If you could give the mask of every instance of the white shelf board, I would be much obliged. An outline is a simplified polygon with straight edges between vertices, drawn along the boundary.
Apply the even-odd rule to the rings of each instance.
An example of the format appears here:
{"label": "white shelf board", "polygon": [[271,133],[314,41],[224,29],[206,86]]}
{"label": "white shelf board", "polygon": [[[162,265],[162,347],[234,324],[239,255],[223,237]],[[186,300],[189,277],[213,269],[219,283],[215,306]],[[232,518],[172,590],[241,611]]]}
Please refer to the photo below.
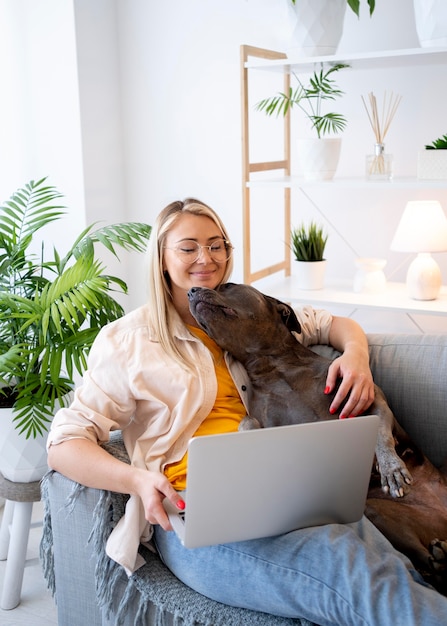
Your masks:
{"label": "white shelf board", "polygon": [[427,189],[440,188],[447,189],[447,180],[421,180],[414,177],[396,177],[391,180],[373,181],[368,180],[362,177],[351,178],[335,177],[334,179],[325,181],[321,180],[310,181],[303,178],[290,176],[281,177],[252,179],[246,183],[248,187],[312,188],[355,188],[382,189],[392,190],[393,189]]}
{"label": "white shelf board", "polygon": [[408,297],[405,283],[388,282],[384,293],[370,294],[354,293],[351,280],[340,281],[329,284],[322,290],[303,290],[298,288],[297,280],[294,276],[279,278],[275,275],[253,282],[253,287],[264,293],[280,300],[294,304],[310,304],[317,307],[329,307],[333,305],[343,305],[361,309],[401,312],[411,314],[447,316],[447,287],[442,286],[439,299],[428,301],[415,300]]}
{"label": "white shelf board", "polygon": [[380,69],[439,63],[447,63],[447,47],[431,48],[416,48],[356,53],[348,53],[315,57],[303,57],[295,59],[281,59],[277,60],[253,59],[246,62],[245,67],[251,69],[258,69],[283,73],[294,72],[313,71],[318,63],[338,63],[343,62],[349,64],[352,69],[361,69],[376,68]]}

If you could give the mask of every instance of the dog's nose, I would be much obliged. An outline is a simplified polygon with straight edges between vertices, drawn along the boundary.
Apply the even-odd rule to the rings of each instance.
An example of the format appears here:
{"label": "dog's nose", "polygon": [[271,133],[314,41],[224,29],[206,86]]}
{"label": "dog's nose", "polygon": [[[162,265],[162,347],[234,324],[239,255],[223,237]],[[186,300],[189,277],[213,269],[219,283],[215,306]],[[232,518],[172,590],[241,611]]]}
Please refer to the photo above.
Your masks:
{"label": "dog's nose", "polygon": [[200,287],[192,287],[188,292],[188,299],[192,299],[193,296],[196,291],[200,290]]}

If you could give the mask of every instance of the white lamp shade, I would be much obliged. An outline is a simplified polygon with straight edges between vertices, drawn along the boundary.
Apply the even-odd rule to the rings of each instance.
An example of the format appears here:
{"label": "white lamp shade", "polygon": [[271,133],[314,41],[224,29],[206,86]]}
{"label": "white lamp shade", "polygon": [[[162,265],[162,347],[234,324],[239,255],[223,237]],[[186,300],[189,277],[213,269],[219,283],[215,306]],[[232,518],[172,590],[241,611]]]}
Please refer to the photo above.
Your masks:
{"label": "white lamp shade", "polygon": [[409,252],[440,252],[447,251],[447,219],[439,202],[437,201],[409,201],[406,206],[391,244],[391,249],[396,251]]}

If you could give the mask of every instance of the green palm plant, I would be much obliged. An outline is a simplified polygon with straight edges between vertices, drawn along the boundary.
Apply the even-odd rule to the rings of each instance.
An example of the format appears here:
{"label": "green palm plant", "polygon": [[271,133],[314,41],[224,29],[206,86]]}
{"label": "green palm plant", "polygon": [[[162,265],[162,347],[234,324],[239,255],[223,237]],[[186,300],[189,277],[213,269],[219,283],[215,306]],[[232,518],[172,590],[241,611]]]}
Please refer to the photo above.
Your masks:
{"label": "green palm plant", "polygon": [[262,111],[269,115],[286,115],[290,109],[296,106],[301,109],[311,123],[312,127],[316,130],[318,138],[331,133],[337,134],[345,129],[347,122],[345,116],[337,113],[322,113],[322,105],[323,101],[336,99],[345,93],[336,86],[332,75],[342,69],[349,67],[349,65],[342,63],[331,64],[326,70],[322,65],[320,71],[315,71],[311,77],[308,86],[304,85],[296,73],[292,74],[298,84],[297,88],[290,87],[289,93],[279,93],[271,97],[262,100],[255,105],[256,110]]}
{"label": "green palm plant", "polygon": [[121,278],[104,274],[104,266],[95,256],[95,244],[102,244],[115,255],[117,246],[127,250],[143,251],[151,231],[150,225],[135,222],[110,225],[95,229],[95,225],[89,226],[78,236],[65,256],[61,256],[54,247],[51,261],[45,259],[45,246],[42,241],[40,254],[32,253],[30,246],[41,229],[65,215],[64,207],[58,204],[61,194],[43,178],[36,182],[32,181],[17,191],[0,208],[0,405],[12,407],[17,430],[28,437],[42,434],[47,429],[55,409],[73,387],[75,370],[81,374],[85,369],[89,350],[96,336],[103,325],[120,317],[125,312],[113,296],[113,292],[127,293],[127,285]]}

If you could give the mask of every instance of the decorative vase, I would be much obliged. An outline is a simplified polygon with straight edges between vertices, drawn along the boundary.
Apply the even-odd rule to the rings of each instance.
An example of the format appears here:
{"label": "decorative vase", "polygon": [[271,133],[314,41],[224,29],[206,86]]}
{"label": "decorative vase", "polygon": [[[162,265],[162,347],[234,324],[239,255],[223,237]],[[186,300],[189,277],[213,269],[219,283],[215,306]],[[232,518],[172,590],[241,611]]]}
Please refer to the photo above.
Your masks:
{"label": "decorative vase", "polygon": [[331,180],[335,175],[338,165],[341,148],[341,138],[320,138],[298,139],[298,151],[297,162],[299,173],[308,180]]}
{"label": "decorative vase", "polygon": [[447,46],[447,4],[446,0],[413,0],[416,29],[421,47],[428,47]]}
{"label": "decorative vase", "polygon": [[374,258],[358,258],[355,262],[357,269],[354,279],[353,291],[357,293],[367,293],[372,294],[377,293],[381,293],[385,290],[386,284],[386,278],[383,270],[386,265],[386,259]]}
{"label": "decorative vase", "polygon": [[26,438],[25,434],[20,434],[13,421],[13,415],[12,408],[2,408],[0,411],[0,473],[7,479],[13,482],[31,482],[40,480],[48,469],[46,447],[47,433],[36,438]]}
{"label": "decorative vase", "polygon": [[303,56],[322,56],[335,54],[343,32],[344,20],[347,4],[346,0],[300,0],[291,7],[295,14],[297,22],[292,34],[287,54],[289,58]]}
{"label": "decorative vase", "polygon": [[367,155],[366,160],[366,178],[369,180],[391,180],[393,177],[393,156],[385,152],[385,145],[382,143],[376,143],[374,153],[375,154]]}
{"label": "decorative vase", "polygon": [[324,288],[324,283],[327,260],[323,260],[321,261],[295,261],[295,274],[297,278],[297,285],[299,289],[308,290],[316,290]]}

